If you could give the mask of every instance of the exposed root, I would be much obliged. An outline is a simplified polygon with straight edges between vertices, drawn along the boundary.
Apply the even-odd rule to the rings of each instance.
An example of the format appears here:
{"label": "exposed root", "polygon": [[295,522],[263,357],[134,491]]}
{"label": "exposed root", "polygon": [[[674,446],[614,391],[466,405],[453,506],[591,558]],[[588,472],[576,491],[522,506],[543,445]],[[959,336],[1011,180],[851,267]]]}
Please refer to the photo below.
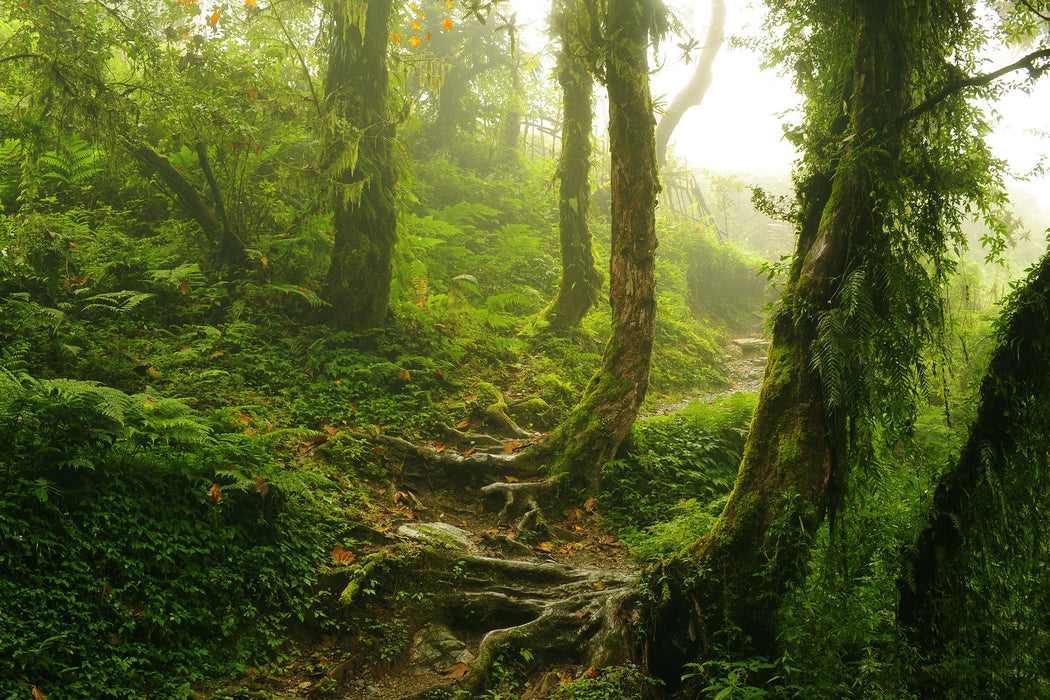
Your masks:
{"label": "exposed root", "polygon": [[[526,514],[540,510],[544,504],[550,500],[556,483],[556,479],[548,479],[542,481],[509,483],[499,482],[491,483],[481,488],[480,492],[487,504],[491,501],[502,497],[503,505],[497,516],[498,520],[502,521],[521,517]],[[527,529],[527,525],[519,524],[518,530]]]}

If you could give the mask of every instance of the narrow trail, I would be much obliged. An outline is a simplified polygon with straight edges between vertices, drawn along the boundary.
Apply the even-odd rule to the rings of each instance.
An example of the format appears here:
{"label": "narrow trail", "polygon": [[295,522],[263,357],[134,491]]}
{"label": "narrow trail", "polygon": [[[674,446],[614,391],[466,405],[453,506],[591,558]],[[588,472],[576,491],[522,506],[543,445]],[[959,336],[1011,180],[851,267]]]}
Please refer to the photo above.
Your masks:
{"label": "narrow trail", "polygon": [[[464,472],[440,450],[390,437],[377,443],[376,451],[386,463],[389,481],[373,485],[372,507],[366,512],[349,566],[334,565],[321,581],[331,593],[337,623],[324,629],[303,630],[294,661],[275,673],[254,672],[210,696],[216,698],[283,698],[287,700],[416,700],[452,696],[458,689],[478,698],[494,682],[493,671],[514,666],[525,678],[507,698],[538,700],[549,697],[558,686],[602,666],[621,662],[632,620],[639,565],[605,528],[595,499],[558,511],[542,507],[545,481],[518,475],[502,463],[511,439],[486,438],[494,443],[477,451],[486,454],[485,469]],[[692,402],[740,392],[756,392],[761,384],[769,342],[758,337],[731,340],[727,372],[731,387],[662,406],[646,415],[671,414]],[[398,579],[394,567],[404,567],[400,575],[427,580],[429,589],[412,615],[404,612],[411,584],[391,593],[376,582]],[[361,629],[378,629],[391,650],[385,663],[367,662],[353,641]],[[471,447],[458,453],[471,456],[483,436],[450,431],[449,437]],[[439,474],[438,456],[448,470]]]}

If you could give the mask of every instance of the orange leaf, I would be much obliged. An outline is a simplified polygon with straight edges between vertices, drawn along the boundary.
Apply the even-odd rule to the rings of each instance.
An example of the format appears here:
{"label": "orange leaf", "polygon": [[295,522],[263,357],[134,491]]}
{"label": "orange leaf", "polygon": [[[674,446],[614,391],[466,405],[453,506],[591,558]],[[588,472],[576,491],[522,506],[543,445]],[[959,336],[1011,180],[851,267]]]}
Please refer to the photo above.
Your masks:
{"label": "orange leaf", "polygon": [[414,35],[410,38],[409,43],[412,45],[417,47],[421,46],[422,42],[419,38],[419,37]]}
{"label": "orange leaf", "polygon": [[208,24],[212,25],[212,27],[215,27],[222,14],[222,8],[216,10],[215,13],[208,17],[207,20]]}
{"label": "orange leaf", "polygon": [[446,30],[450,30],[453,28],[453,24],[450,18],[445,18],[445,19],[442,26]]}
{"label": "orange leaf", "polygon": [[452,9],[454,5],[453,0],[446,0],[445,4],[447,8]]}
{"label": "orange leaf", "polygon": [[410,372],[405,369],[400,369],[397,375],[398,380],[402,382],[407,382],[410,378]]}
{"label": "orange leaf", "polygon": [[148,367],[147,370],[148,375],[153,378],[156,379],[160,378],[163,375],[159,371],[152,367]]}
{"label": "orange leaf", "polygon": [[33,698],[33,700],[48,700],[46,696],[34,685],[31,685],[31,689]]}
{"label": "orange leaf", "polygon": [[504,446],[504,452],[509,453],[514,451],[518,449],[524,445],[524,443],[519,441],[511,440],[506,442]]}
{"label": "orange leaf", "polygon": [[356,558],[352,552],[345,550],[340,546],[336,546],[330,554],[334,564],[339,565],[348,565],[353,564],[356,560]]}
{"label": "orange leaf", "polygon": [[401,43],[401,35],[395,32],[391,32],[389,35],[389,41],[393,43]]}
{"label": "orange leaf", "polygon": [[476,448],[472,447],[471,448],[461,453],[464,456],[469,456],[475,452]]}
{"label": "orange leaf", "polygon": [[584,509],[588,512],[592,512],[598,507],[599,503],[598,499],[593,497],[586,500],[583,505]]}
{"label": "orange leaf", "polygon": [[339,428],[335,426],[326,426],[325,431],[329,434],[327,435],[333,436],[337,434],[339,430]]}
{"label": "orange leaf", "polygon": [[543,542],[533,547],[533,550],[549,553],[552,552],[553,548],[552,544],[549,542]]}
{"label": "orange leaf", "polygon": [[436,452],[440,453],[446,450],[446,446],[439,442],[435,441],[432,443],[434,447]]}
{"label": "orange leaf", "polygon": [[221,487],[219,483],[213,483],[209,490],[210,498],[212,503],[216,505],[223,499]]}
{"label": "orange leaf", "polygon": [[520,481],[517,477],[509,476],[504,476],[506,483],[520,483]]}
{"label": "orange leaf", "polygon": [[206,357],[206,360],[211,360],[215,359],[224,355],[224,352],[220,350],[212,353]]}
{"label": "orange leaf", "polygon": [[462,429],[469,428],[470,424],[468,420],[462,420],[457,426],[458,429]]}
{"label": "orange leaf", "polygon": [[465,676],[469,668],[468,664],[461,662],[459,662],[441,671],[446,679],[453,680],[457,680]]}
{"label": "orange leaf", "polygon": [[427,32],[424,37],[424,39],[428,41],[432,40],[433,36],[432,33],[428,32]]}
{"label": "orange leaf", "polygon": [[412,20],[411,25],[412,29],[417,31],[421,29],[421,25],[418,20]]}

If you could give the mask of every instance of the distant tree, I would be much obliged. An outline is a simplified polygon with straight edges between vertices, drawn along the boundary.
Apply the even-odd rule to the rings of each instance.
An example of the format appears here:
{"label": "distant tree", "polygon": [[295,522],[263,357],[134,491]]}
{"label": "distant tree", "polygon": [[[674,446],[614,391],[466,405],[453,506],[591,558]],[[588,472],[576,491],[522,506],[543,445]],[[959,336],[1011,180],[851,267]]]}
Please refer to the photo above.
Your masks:
{"label": "distant tree", "polygon": [[333,213],[334,244],[322,296],[329,305],[327,321],[336,328],[362,330],[382,325],[388,316],[393,252],[396,240],[394,145],[396,127],[390,108],[387,51],[392,0],[335,0],[327,7],[332,24],[324,86],[322,171],[330,184]]}
{"label": "distant tree", "polygon": [[666,162],[668,145],[671,137],[682,117],[689,108],[700,105],[713,79],[713,67],[714,61],[725,39],[725,28],[726,10],[724,0],[711,0],[711,15],[704,44],[693,75],[668,106],[659,121],[656,130],[658,161],[662,167]]}
{"label": "distant tree", "polygon": [[589,225],[591,137],[593,128],[593,78],[590,67],[594,46],[594,29],[599,19],[593,2],[589,0],[565,0],[558,6],[553,19],[553,26],[561,42],[556,76],[562,89],[562,149],[557,172],[559,183],[559,223],[562,269],[562,279],[555,298],[542,315],[551,333],[560,334],[577,327],[597,299],[602,279],[595,266]]}

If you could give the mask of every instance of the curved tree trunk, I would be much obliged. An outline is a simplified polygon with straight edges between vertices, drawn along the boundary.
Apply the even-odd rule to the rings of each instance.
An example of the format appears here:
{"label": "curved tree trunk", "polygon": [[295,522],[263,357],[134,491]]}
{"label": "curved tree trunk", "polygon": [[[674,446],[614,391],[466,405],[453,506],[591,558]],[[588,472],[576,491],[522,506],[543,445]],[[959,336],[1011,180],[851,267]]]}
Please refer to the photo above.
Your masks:
{"label": "curved tree trunk", "polygon": [[724,41],[726,10],[724,0],[712,0],[711,16],[703,48],[694,73],[690,80],[672,101],[661,118],[656,129],[657,152],[660,165],[666,163],[667,148],[671,137],[681,118],[688,109],[701,103],[712,81],[713,75],[713,63]]}
{"label": "curved tree trunk", "polygon": [[[392,254],[396,239],[395,178],[392,162],[395,127],[390,118],[388,106],[387,29],[393,0],[369,0],[362,32],[350,13],[358,0],[340,0],[331,6],[334,24],[325,89],[323,164],[332,181],[334,243],[330,266],[321,297],[329,304],[328,321],[336,329],[361,330],[381,325],[387,318],[392,274]],[[356,144],[347,136],[348,127],[358,130],[359,140]]]}
{"label": "curved tree trunk", "polygon": [[795,580],[808,555],[810,540],[831,509],[845,480],[843,455],[848,438],[842,416],[831,405],[826,394],[828,384],[815,360],[823,334],[822,320],[840,311],[842,282],[863,261],[862,253],[886,237],[879,205],[881,185],[871,177],[897,158],[898,141],[878,128],[904,113],[908,105],[908,71],[890,56],[894,27],[876,3],[856,3],[858,20],[853,39],[851,69],[841,110],[833,125],[830,141],[848,144],[820,170],[814,170],[798,193],[801,209],[798,249],[775,321],[766,371],[734,490],[712,531],[692,547],[691,556],[655,571],[650,589],[665,591],[656,609],[653,635],[659,647],[650,650],[652,669],[672,684],[677,683],[684,663],[708,657],[719,648],[771,656],[775,653],[777,612],[788,585]]}
{"label": "curved tree trunk", "polygon": [[550,333],[562,334],[578,326],[597,299],[601,283],[601,277],[595,266],[589,227],[591,134],[593,126],[592,96],[593,80],[580,45],[580,24],[591,21],[590,10],[582,0],[566,0],[556,21],[562,42],[557,73],[559,83],[563,91],[562,149],[558,172],[559,181],[559,216],[562,269],[562,280],[556,296],[543,315]]}
{"label": "curved tree trunk", "polygon": [[[1048,457],[1045,446],[1031,446],[1031,436],[1041,424],[1045,430],[1045,407],[1050,387],[1046,358],[1050,332],[1050,255],[1046,255],[1012,301],[1010,318],[1001,328],[996,349],[980,387],[980,406],[959,459],[942,477],[935,492],[928,522],[913,548],[907,549],[899,590],[898,620],[910,631],[912,643],[925,654],[941,653],[960,630],[990,625],[984,610],[990,601],[974,600],[971,577],[961,573],[968,553],[980,550],[982,538],[994,537],[993,550],[984,555],[1001,562],[995,566],[1013,595],[1023,597],[1029,586],[1045,590],[1044,554],[1039,555],[1039,534],[1034,537],[1036,544],[997,535],[999,518],[1015,521],[1039,513],[1047,482]],[[1016,500],[1010,497],[1019,486],[1021,494]],[[1007,636],[1023,640],[1015,631]],[[1034,502],[1023,501],[1028,494]]]}
{"label": "curved tree trunk", "polygon": [[607,80],[610,108],[612,223],[610,274],[610,298],[612,310],[612,330],[601,368],[590,381],[579,404],[549,437],[545,448],[556,457],[554,473],[563,473],[596,493],[600,488],[602,463],[612,458],[634,421],[648,387],[655,322],[655,255],[657,246],[654,209],[659,187],[655,154],[654,126],[646,54],[649,29],[641,0],[609,0],[607,26],[616,33],[607,65]]}

